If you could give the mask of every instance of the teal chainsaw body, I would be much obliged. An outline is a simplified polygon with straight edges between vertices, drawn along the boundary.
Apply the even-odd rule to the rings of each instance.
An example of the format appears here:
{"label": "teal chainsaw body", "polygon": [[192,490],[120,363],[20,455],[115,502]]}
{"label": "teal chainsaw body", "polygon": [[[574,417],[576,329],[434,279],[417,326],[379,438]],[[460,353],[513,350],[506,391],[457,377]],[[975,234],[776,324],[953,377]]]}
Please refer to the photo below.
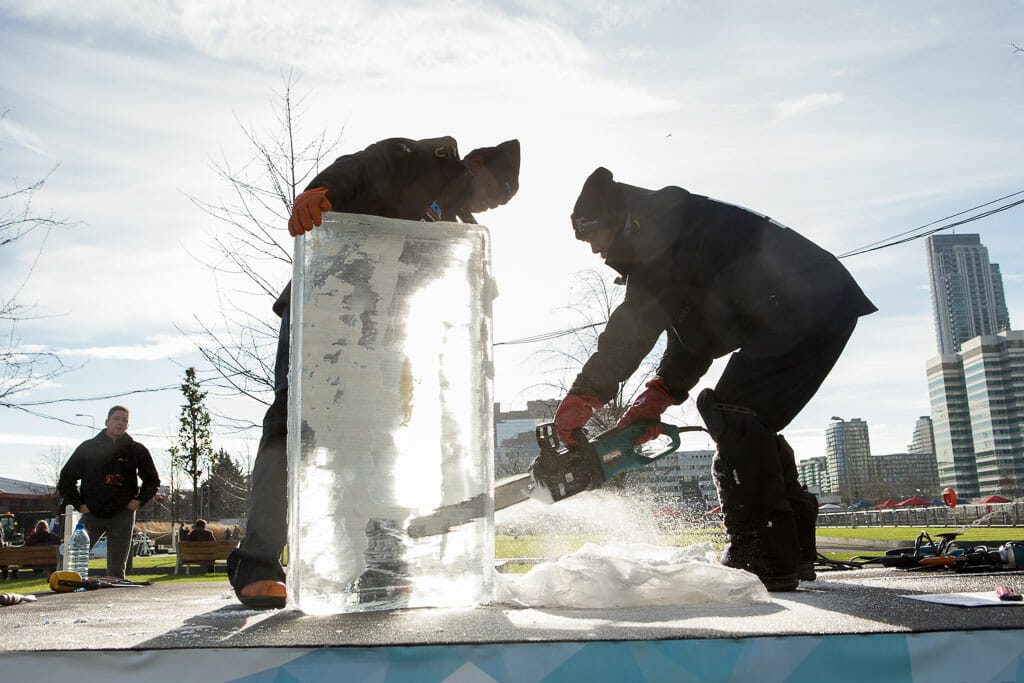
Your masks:
{"label": "teal chainsaw body", "polygon": [[608,430],[589,440],[581,429],[572,433],[577,443],[560,449],[553,422],[542,424],[536,427],[536,438],[541,451],[528,470],[533,484],[530,497],[541,499],[550,498],[550,502],[556,502],[586,490],[597,489],[617,474],[644,467],[676,451],[680,445],[680,433],[686,431],[700,431],[701,427],[680,427],[660,422],[661,433],[669,438],[670,442],[656,453],[648,454],[639,451],[634,443],[651,424],[644,422]]}
{"label": "teal chainsaw body", "polygon": [[[682,427],[660,422],[661,433],[669,438],[669,443],[653,454],[642,453],[633,442],[653,423],[645,422],[605,431],[590,440],[582,429],[574,431],[575,445],[560,449],[553,422],[537,425],[535,432],[540,453],[526,473],[511,476],[495,482],[493,493],[493,510],[497,511],[531,498],[544,502],[553,503],[585,491],[598,488],[619,473],[644,467],[676,451],[680,446],[680,433],[705,430],[695,426]],[[460,503],[440,508],[429,514],[412,519],[406,527],[408,534],[414,538],[445,533],[452,527],[483,517],[486,513],[488,497],[483,493]]]}

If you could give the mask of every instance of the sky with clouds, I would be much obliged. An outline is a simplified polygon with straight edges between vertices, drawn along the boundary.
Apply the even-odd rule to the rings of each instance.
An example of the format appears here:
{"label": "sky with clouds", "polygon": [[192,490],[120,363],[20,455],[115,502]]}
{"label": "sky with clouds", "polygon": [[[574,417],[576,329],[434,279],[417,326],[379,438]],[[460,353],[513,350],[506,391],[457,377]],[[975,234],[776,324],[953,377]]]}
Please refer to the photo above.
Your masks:
{"label": "sky with clouds", "polygon": [[[0,249],[1,293],[36,305],[36,318],[19,323],[14,336],[20,348],[56,352],[72,370],[20,398],[56,421],[12,410],[0,411],[0,475],[39,480],[37,462],[48,452],[71,449],[102,423],[108,406],[119,401],[133,409],[131,431],[161,459],[176,431],[181,394],[174,388],[190,364],[204,371],[192,338],[180,332],[219,318],[212,274],[201,264],[217,225],[189,199],[222,203],[229,190],[213,169],[216,162],[243,164],[250,152],[240,126],[270,132],[285,73],[294,75],[303,110],[299,133],[341,135],[338,153],[351,152],[381,138],[455,136],[463,152],[516,136],[522,143],[521,191],[510,204],[477,217],[492,230],[493,267],[500,293],[494,311],[495,340],[504,341],[565,328],[582,270],[603,267],[584,245],[573,240],[567,217],[584,178],[601,164],[626,183],[653,188],[675,184],[765,213],[839,254],[1024,189],[1024,51],[1024,5],[1020,2],[650,2],[421,2],[411,1],[152,3],[0,0],[0,112],[0,186],[4,193],[52,173],[33,199],[33,210],[74,224]],[[902,452],[910,441],[915,418],[929,413],[924,365],[935,354],[924,243],[919,241],[843,260],[881,311],[862,321],[845,355],[820,393],[786,432],[801,459],[824,453],[824,428],[832,415],[868,420],[874,453]],[[1024,258],[1018,245],[1024,207],[964,226],[962,232],[978,232],[1002,269],[1013,326],[1024,325]],[[548,379],[532,345],[496,346],[495,397],[507,410],[552,393],[530,387]],[[243,459],[253,457],[258,434],[222,430],[214,441]],[[210,396],[220,410],[259,419],[258,405]],[[695,421],[691,404],[669,415]],[[283,285],[291,274],[284,268],[268,277]],[[715,379],[720,362],[697,389]],[[280,243],[290,248],[283,220]]]}

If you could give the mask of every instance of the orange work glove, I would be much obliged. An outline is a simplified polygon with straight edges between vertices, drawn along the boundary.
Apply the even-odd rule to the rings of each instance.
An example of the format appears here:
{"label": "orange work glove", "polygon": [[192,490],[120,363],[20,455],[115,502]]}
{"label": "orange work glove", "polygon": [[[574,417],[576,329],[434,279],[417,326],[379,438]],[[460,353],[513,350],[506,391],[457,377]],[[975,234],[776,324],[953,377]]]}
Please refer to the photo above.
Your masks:
{"label": "orange work glove", "polygon": [[594,410],[600,408],[603,404],[592,396],[577,394],[568,394],[561,402],[555,413],[554,423],[559,440],[569,446],[573,446],[577,443],[572,433],[575,429],[583,427],[593,415]]}
{"label": "orange work glove", "polygon": [[635,422],[652,421],[656,424],[649,425],[643,434],[634,440],[634,445],[638,445],[658,437],[661,432],[659,423],[662,413],[675,402],[668,393],[666,385],[660,377],[656,377],[646,384],[647,389],[639,395],[628,410],[617,422],[617,427],[621,429]]}
{"label": "orange work glove", "polygon": [[294,237],[309,231],[322,223],[322,212],[333,210],[331,203],[327,196],[328,189],[320,187],[307,190],[297,196],[294,202],[291,216],[288,225],[290,235]]}

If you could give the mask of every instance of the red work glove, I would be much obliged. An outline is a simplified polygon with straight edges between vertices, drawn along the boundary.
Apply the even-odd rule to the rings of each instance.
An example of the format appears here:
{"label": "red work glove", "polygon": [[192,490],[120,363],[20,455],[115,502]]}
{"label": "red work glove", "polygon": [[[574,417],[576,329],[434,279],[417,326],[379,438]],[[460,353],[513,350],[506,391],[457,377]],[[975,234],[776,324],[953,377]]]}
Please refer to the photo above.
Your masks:
{"label": "red work glove", "polygon": [[332,210],[331,202],[327,197],[327,188],[320,187],[307,190],[296,197],[294,202],[291,216],[288,225],[290,235],[294,237],[312,230],[314,226],[322,225],[322,212]]}
{"label": "red work glove", "polygon": [[617,421],[617,427],[621,429],[635,422],[648,421],[655,421],[641,435],[634,440],[634,445],[642,444],[659,436],[661,432],[659,423],[662,413],[675,402],[668,393],[666,385],[660,377],[656,377],[652,381],[647,382],[645,391],[640,394],[622,417]]}
{"label": "red work glove", "polygon": [[594,410],[600,408],[603,404],[592,396],[577,394],[568,394],[561,402],[555,414],[554,423],[559,440],[567,445],[572,446],[576,445],[576,440],[571,433],[578,428],[582,428],[590,419],[593,415]]}

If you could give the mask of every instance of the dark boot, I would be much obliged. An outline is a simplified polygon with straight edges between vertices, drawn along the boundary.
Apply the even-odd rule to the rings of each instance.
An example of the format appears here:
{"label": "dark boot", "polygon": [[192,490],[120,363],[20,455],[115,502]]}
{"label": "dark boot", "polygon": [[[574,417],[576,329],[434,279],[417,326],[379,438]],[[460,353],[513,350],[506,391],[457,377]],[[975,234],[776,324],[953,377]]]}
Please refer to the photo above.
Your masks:
{"label": "dark boot", "polygon": [[698,397],[697,406],[718,446],[712,465],[713,474],[719,494],[729,544],[721,561],[726,565],[755,573],[770,592],[795,590],[798,584],[797,569],[799,547],[793,511],[790,507],[779,463],[775,434],[766,429],[753,412],[739,406],[723,406],[716,403],[712,390],[706,390]]}
{"label": "dark boot", "polygon": [[282,566],[276,559],[270,561],[248,555],[240,549],[236,549],[228,556],[227,563],[228,578],[240,602],[255,609],[279,609],[285,606],[287,593],[285,583],[285,574]]}
{"label": "dark boot", "polygon": [[804,488],[799,482],[793,450],[784,437],[778,435],[776,440],[783,477],[790,506],[793,511],[799,545],[798,578],[802,581],[814,581],[816,577],[814,567],[817,559],[816,540],[816,521],[818,514],[818,503],[816,497]]}

